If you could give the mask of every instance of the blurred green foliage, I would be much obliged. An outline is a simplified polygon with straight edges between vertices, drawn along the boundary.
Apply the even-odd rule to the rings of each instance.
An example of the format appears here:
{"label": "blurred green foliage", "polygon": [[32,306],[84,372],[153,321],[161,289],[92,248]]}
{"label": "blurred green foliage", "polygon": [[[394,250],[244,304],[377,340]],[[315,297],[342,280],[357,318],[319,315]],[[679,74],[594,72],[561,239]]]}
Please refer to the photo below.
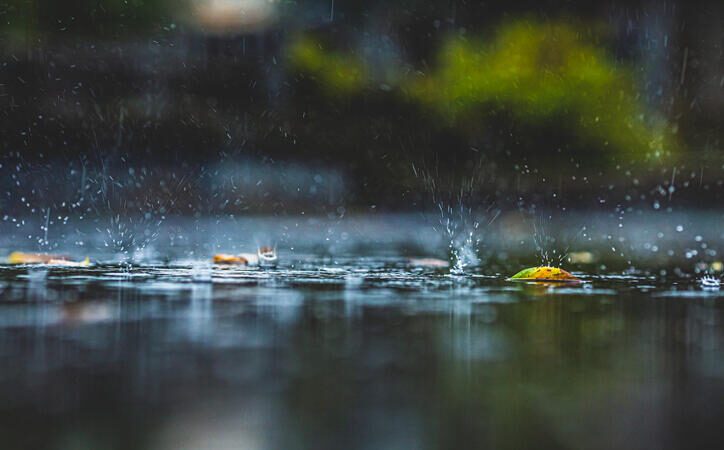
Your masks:
{"label": "blurred green foliage", "polygon": [[395,85],[407,100],[436,113],[443,122],[463,134],[473,134],[487,122],[493,122],[502,117],[526,126],[552,129],[567,136],[572,146],[593,147],[610,157],[661,158],[675,150],[677,146],[675,138],[664,120],[648,112],[639,97],[635,80],[630,69],[617,63],[598,45],[571,23],[518,20],[501,25],[491,40],[451,37],[440,48],[436,66],[427,73],[410,71],[411,75],[401,75],[395,79],[373,80],[362,75],[371,72],[361,60],[343,54],[322,50],[320,43],[309,37],[296,40],[290,51],[292,64],[300,70],[313,75],[323,89],[336,96],[343,92],[350,94],[385,83]]}
{"label": "blurred green foliage", "polygon": [[304,36],[295,41],[290,47],[289,52],[290,58],[298,66],[313,75],[320,84],[336,94],[352,94],[364,88],[368,82],[369,76],[365,64],[353,56],[340,53],[332,53],[324,50],[322,46],[312,38],[308,36]]}

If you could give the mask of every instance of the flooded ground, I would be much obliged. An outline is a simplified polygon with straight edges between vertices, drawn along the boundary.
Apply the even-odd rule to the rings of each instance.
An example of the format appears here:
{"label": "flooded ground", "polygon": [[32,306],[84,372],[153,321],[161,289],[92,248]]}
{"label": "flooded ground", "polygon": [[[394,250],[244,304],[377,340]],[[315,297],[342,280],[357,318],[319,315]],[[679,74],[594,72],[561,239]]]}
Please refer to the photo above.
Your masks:
{"label": "flooded ground", "polygon": [[[217,220],[181,219],[119,227],[118,221],[49,228],[46,248],[80,258],[90,256],[96,264],[87,268],[0,266],[0,432],[5,448],[91,449],[110,448],[173,449],[259,449],[544,448],[557,449],[716,448],[723,438],[724,403],[724,291],[699,286],[698,279],[719,261],[721,214],[652,214],[623,219],[619,214],[566,216],[567,226],[549,225],[547,252],[577,251],[580,261],[565,264],[586,282],[574,285],[532,285],[505,281],[505,277],[540,262],[530,228],[511,217],[502,217],[482,233],[482,264],[457,277],[444,268],[421,267],[411,258],[446,257],[447,237],[428,216],[396,216]],[[215,251],[247,251],[267,242],[278,246],[281,264],[275,269],[212,267],[208,260]],[[30,220],[20,227],[6,222],[0,246],[3,250],[37,250]]]}

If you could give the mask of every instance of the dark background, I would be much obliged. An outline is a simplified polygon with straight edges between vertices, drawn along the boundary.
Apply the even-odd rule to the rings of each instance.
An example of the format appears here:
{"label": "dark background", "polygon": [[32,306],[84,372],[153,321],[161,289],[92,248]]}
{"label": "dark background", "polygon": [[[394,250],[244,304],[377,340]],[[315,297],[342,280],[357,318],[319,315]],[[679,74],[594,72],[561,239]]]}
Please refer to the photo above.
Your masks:
{"label": "dark background", "polygon": [[[415,1],[299,1],[227,0],[169,1],[17,0],[0,3],[0,124],[5,212],[18,213],[30,199],[62,210],[62,202],[77,197],[115,211],[134,208],[206,214],[305,209],[333,212],[340,208],[415,208],[465,188],[476,198],[493,199],[502,206],[526,200],[595,208],[603,194],[619,201],[650,203],[653,196],[670,197],[672,187],[681,203],[702,207],[721,199],[721,118],[723,91],[721,5],[718,1],[620,2],[521,1],[493,2],[441,0]],[[451,120],[405,93],[404,79],[434,74],[447,39],[492,43],[509,22],[522,21],[533,24],[531,40],[548,22],[569,26],[630,80],[630,98],[647,117],[655,117],[673,137],[661,157],[651,158],[649,148],[613,148],[617,128],[585,137],[572,125],[582,113],[559,108],[531,119],[525,107],[483,102],[463,119]],[[294,47],[307,38],[324,53],[342,58],[343,68],[361,60],[370,73],[351,89],[335,89],[328,66],[317,73],[293,59]],[[559,47],[555,40],[549,50],[554,60]],[[617,110],[602,110],[614,121]]]}

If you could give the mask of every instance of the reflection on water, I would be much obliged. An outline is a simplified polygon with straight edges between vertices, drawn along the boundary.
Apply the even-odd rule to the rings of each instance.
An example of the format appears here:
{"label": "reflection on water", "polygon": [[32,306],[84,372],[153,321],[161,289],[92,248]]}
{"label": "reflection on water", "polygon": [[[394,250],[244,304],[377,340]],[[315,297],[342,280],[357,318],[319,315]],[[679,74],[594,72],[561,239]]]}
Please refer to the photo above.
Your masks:
{"label": "reflection on water", "polygon": [[507,283],[500,277],[451,277],[443,270],[407,266],[403,259],[342,260],[330,265],[323,259],[303,258],[270,271],[214,268],[205,263],[139,267],[108,265],[82,269],[5,267],[0,271],[0,431],[9,449],[24,446],[61,449],[140,448],[158,449],[201,448],[291,449],[298,448],[686,448],[714,445],[722,436],[724,381],[723,303],[720,292],[702,290],[692,281],[659,282],[645,277],[598,277],[581,286],[548,286]]}

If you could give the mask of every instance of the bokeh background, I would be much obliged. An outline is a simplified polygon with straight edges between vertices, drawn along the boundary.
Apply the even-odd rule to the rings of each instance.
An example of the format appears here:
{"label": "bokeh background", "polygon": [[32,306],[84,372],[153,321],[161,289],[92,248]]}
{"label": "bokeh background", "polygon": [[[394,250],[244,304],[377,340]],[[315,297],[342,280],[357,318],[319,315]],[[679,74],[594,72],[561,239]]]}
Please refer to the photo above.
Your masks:
{"label": "bokeh background", "polygon": [[338,215],[340,211],[428,208],[430,200],[462,190],[503,207],[546,202],[558,207],[598,208],[601,195],[611,196],[613,202],[653,205],[658,197],[670,200],[673,192],[683,205],[705,208],[721,199],[722,168],[721,115],[724,103],[722,7],[719,1],[622,2],[411,0],[394,1],[356,0],[72,0],[6,0],[0,4],[0,125],[4,195],[0,205],[14,216],[88,208],[106,213],[212,215],[311,211]]}
{"label": "bokeh background", "polygon": [[[721,137],[724,85],[722,1],[404,0],[0,0],[0,258],[15,251],[52,253],[94,262],[91,267],[0,266],[0,447],[70,450],[216,448],[278,449],[525,448],[564,449],[719,448],[724,440],[724,294],[718,283],[724,270],[724,156]],[[525,285],[504,280],[524,268],[544,263],[562,265],[587,282],[579,285]],[[214,253],[253,252],[263,244],[277,247],[280,266],[262,270],[211,266]]]}

